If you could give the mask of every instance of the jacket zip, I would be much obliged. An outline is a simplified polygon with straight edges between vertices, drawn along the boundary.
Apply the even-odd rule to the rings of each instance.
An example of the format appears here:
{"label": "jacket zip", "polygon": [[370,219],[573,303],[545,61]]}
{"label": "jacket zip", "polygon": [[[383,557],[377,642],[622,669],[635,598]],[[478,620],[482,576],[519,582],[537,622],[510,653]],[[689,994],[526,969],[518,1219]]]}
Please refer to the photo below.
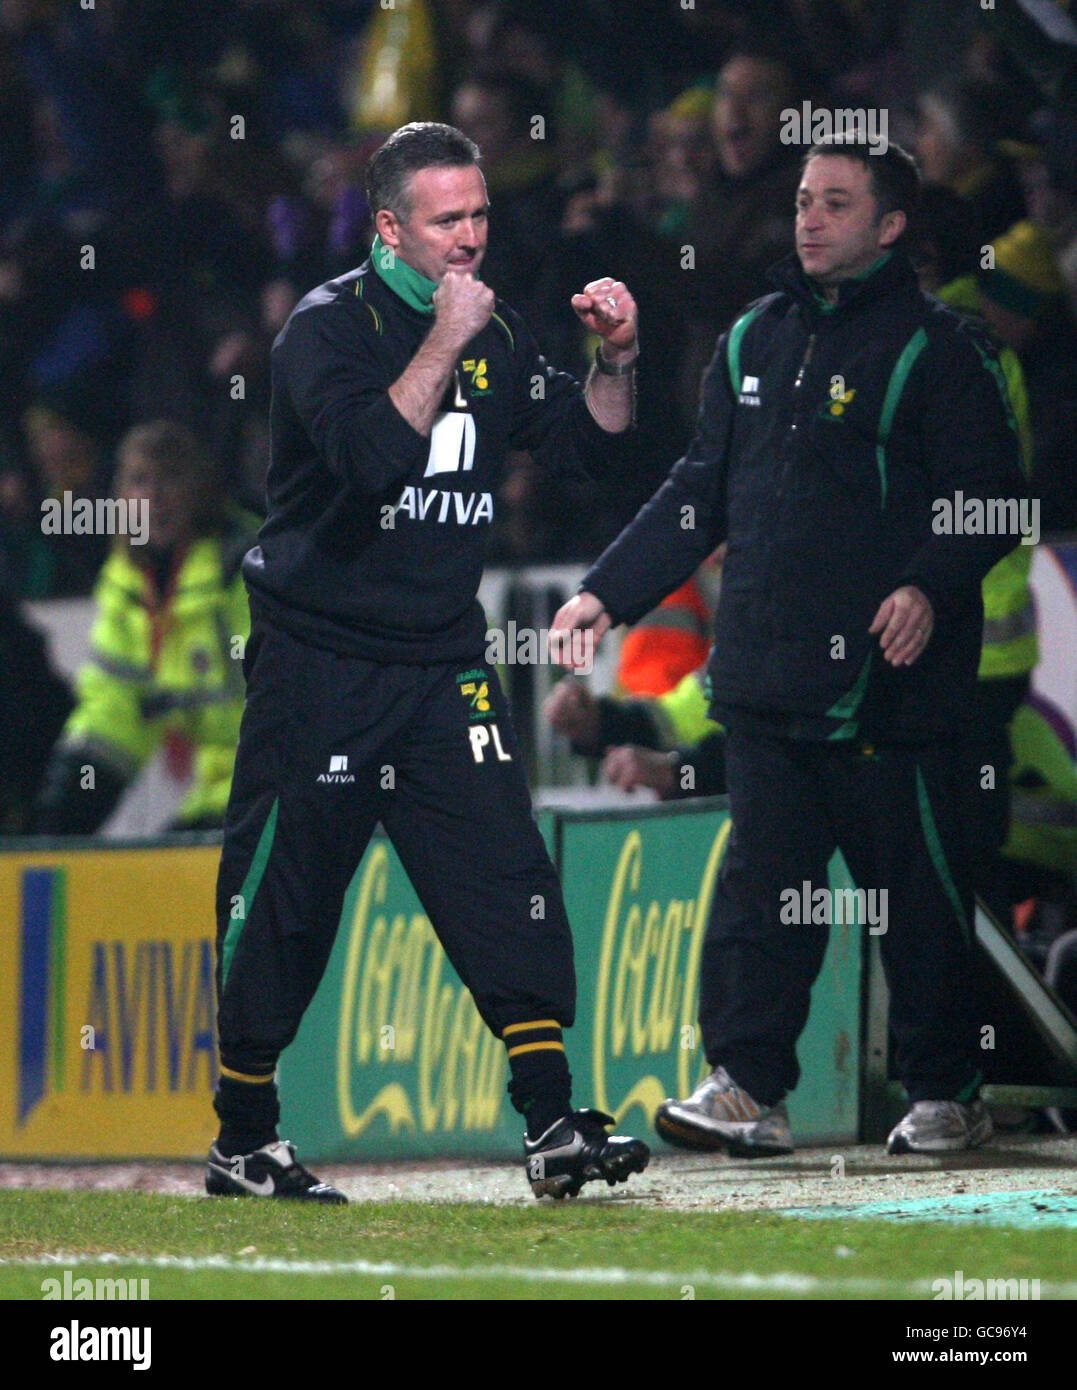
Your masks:
{"label": "jacket zip", "polygon": [[782,472],[779,493],[784,493],[794,455],[793,447],[798,426],[799,394],[806,371],[811,360],[816,339],[816,331],[813,331],[809,336],[803,357],[793,386],[794,398],[794,406],[787,457]]}
{"label": "jacket zip", "polygon": [[[816,332],[811,331],[793,386],[794,404],[792,423],[785,442],[786,455],[777,489],[777,498],[783,499],[795,454],[799,392],[814,349]],[[772,570],[774,557],[773,544],[767,546],[767,578],[765,588],[767,596],[764,602],[765,619],[772,639],[776,626],[776,615],[779,603],[777,587],[773,582]]]}

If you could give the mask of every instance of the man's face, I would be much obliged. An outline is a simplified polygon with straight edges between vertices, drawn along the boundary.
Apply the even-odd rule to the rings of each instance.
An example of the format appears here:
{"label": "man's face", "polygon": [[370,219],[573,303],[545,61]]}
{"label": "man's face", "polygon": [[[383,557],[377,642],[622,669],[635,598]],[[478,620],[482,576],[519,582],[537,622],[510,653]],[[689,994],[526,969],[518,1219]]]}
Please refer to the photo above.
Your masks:
{"label": "man's face", "polygon": [[877,221],[877,204],[873,193],[871,173],[860,161],[841,156],[821,155],[808,161],[797,192],[796,247],[804,272],[824,286],[837,284],[867,270],[898,237],[906,224],[904,213],[891,212]]}
{"label": "man's face", "polygon": [[390,210],[382,209],[376,213],[375,223],[384,243],[393,249],[405,263],[429,279],[439,282],[450,269],[477,273],[485,253],[488,227],[488,205],[485,181],[477,165],[456,167],[432,167],[416,171],[409,179],[409,208],[406,221],[400,221]]}
{"label": "man's face", "polygon": [[750,174],[763,165],[778,147],[782,110],[788,103],[788,76],[780,65],[754,58],[734,58],[723,67],[719,76],[712,116],[713,130],[720,164],[726,175],[736,178]]}
{"label": "man's face", "polygon": [[651,122],[652,165],[657,190],[662,197],[693,199],[697,194],[701,184],[714,169],[715,151],[706,119],[702,117],[674,117],[662,112]]}

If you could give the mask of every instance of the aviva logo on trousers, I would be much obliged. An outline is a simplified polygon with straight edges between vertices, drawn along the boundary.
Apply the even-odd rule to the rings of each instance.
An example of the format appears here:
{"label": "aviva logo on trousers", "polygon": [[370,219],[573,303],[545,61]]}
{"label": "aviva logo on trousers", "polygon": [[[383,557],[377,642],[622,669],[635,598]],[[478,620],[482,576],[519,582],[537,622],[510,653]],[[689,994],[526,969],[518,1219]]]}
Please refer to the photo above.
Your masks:
{"label": "aviva logo on trousers", "polygon": [[147,1095],[194,1091],[210,1093],[216,1083],[215,1002],[212,944],[208,937],[181,941],[117,932],[105,939],[69,928],[67,867],[24,867],[19,876],[19,1010],[17,1028],[16,1127],[25,1126],[48,1098],[66,1093]]}
{"label": "aviva logo on trousers", "polygon": [[355,783],[356,778],[354,773],[348,771],[348,755],[330,755],[328,772],[318,774],[317,781],[321,783],[331,783],[338,784]]}

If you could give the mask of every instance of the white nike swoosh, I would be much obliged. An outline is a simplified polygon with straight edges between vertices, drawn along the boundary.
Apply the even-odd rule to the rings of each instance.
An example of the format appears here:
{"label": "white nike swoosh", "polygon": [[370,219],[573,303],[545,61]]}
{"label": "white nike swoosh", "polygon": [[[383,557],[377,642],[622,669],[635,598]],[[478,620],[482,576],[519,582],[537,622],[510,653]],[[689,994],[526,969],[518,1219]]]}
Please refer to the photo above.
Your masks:
{"label": "white nike swoosh", "polygon": [[256,1196],[270,1196],[275,1190],[275,1185],[272,1177],[268,1176],[259,1183],[252,1180],[241,1177],[230,1169],[209,1162],[209,1167],[225,1176]]}

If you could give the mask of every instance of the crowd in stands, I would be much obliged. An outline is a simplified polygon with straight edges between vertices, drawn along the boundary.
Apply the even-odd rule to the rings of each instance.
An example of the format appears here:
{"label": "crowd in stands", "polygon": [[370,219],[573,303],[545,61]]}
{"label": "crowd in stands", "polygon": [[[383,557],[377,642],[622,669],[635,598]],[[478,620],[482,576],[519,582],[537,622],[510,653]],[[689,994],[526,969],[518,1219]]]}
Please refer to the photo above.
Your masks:
{"label": "crowd in stands", "polygon": [[[214,538],[211,582],[229,594],[234,537],[256,527],[268,461],[268,350],[294,305],[314,285],[361,262],[373,236],[362,171],[386,133],[409,119],[448,119],[480,144],[493,212],[483,278],[526,317],[552,363],[583,375],[591,352],[568,301],[587,280],[611,273],[633,289],[642,320],[637,429],[618,447],[605,484],[541,477],[528,455],[513,455],[502,489],[489,559],[506,565],[593,558],[655,489],[692,435],[700,378],[718,336],[747,302],[767,291],[766,268],[790,249],[801,145],[782,142],[782,111],[802,107],[885,111],[889,136],[916,152],[928,188],[913,244],[926,286],[939,289],[964,279],[962,309],[980,314],[1024,368],[1033,481],[1045,531],[1077,527],[1077,29],[1061,6],[1049,33],[1013,0],[986,9],[963,0],[709,0],[687,8],[676,0],[394,0],[97,0],[91,10],[57,0],[0,0],[0,595],[8,706],[48,686],[36,646],[19,625],[21,600],[136,591],[149,617],[143,661],[157,662],[155,642],[196,539]],[[122,548],[107,536],[43,533],[40,504],[51,497],[112,495],[140,449],[166,470],[200,458],[213,518],[183,539]],[[49,757],[32,757],[27,739],[22,783],[0,805],[7,830],[33,824],[28,787]],[[50,740],[67,718],[66,747],[84,725],[56,692],[39,705]],[[50,824],[61,823],[63,760],[52,759]]]}

